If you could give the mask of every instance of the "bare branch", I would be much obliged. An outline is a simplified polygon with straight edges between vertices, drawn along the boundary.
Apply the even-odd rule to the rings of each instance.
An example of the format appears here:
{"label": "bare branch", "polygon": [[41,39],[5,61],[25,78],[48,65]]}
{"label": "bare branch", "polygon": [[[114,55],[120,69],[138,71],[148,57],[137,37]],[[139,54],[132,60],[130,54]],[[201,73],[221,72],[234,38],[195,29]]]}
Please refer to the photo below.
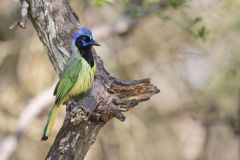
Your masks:
{"label": "bare branch", "polygon": [[26,26],[28,11],[29,5],[27,1],[26,0],[22,0],[21,10],[21,14],[19,20],[18,20],[12,24],[9,28],[9,29],[13,29],[17,27],[18,25],[22,28],[26,28]]}
{"label": "bare branch", "polygon": [[[111,76],[104,68],[102,60],[95,54],[95,58],[97,65],[97,69],[94,82],[91,89],[82,97],[73,97],[71,101],[67,104],[67,111],[63,126],[56,137],[55,141],[48,154],[46,159],[76,159],[83,160],[90,147],[94,142],[99,131],[104,125],[108,121],[113,117],[115,117],[122,121],[126,118],[125,117],[122,112],[127,111],[138,104],[140,102],[148,100],[153,95],[159,92],[159,89],[150,83],[150,79],[136,80],[119,80]],[[69,5],[69,0],[26,0],[29,5],[29,16],[37,32],[40,39],[44,45],[48,52],[48,55],[57,73],[60,74],[63,69],[65,63],[71,53],[71,38],[73,33],[80,25],[76,15]],[[127,29],[120,22],[120,28]]]}

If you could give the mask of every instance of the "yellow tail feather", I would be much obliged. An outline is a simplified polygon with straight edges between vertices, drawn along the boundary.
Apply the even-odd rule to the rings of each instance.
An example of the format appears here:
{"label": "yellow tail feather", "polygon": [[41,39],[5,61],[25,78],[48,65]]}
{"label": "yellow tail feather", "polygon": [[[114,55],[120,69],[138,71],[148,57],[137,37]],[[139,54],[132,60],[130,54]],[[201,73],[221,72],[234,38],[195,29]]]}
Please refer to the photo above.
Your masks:
{"label": "yellow tail feather", "polygon": [[56,105],[54,104],[51,109],[49,113],[48,118],[45,125],[41,139],[42,140],[44,141],[48,139],[49,136],[55,120],[56,118],[56,116],[58,112],[60,107],[59,106],[61,105]]}

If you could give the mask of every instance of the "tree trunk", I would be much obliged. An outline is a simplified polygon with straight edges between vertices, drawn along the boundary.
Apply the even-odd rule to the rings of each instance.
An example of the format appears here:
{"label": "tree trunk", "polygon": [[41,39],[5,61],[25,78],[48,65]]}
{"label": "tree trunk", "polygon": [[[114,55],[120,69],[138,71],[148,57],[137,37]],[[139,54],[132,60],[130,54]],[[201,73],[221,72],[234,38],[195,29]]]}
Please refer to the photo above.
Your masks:
{"label": "tree trunk", "polygon": [[[119,80],[111,76],[104,68],[102,60],[95,54],[94,56],[97,63],[97,70],[95,76],[95,80],[90,90],[83,97],[74,97],[66,104],[67,108],[66,116],[63,125],[56,138],[50,150],[47,155],[46,159],[56,160],[60,159],[67,160],[83,160],[90,147],[95,141],[97,134],[107,121],[114,117],[118,118],[119,120],[124,121],[125,117],[122,113],[137,105],[140,102],[148,100],[153,95],[159,92],[159,89],[150,83],[150,79],[134,80]],[[77,15],[75,13],[69,6],[69,0],[21,0],[22,6],[21,19],[16,23],[25,28],[26,18],[26,14],[30,18],[36,30],[38,35],[48,52],[48,55],[56,71],[59,75],[63,69],[65,64],[71,53],[71,38],[75,30],[80,27]]]}

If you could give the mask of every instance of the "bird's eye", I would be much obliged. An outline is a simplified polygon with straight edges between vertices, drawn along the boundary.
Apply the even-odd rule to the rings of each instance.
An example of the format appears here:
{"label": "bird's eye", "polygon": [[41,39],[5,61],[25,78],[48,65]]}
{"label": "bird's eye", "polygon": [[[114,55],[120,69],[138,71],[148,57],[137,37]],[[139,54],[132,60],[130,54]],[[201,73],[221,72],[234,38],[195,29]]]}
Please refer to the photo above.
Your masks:
{"label": "bird's eye", "polygon": [[88,36],[87,35],[86,40],[89,42],[90,41],[90,37]]}
{"label": "bird's eye", "polygon": [[85,42],[89,42],[90,41],[90,37],[88,36],[82,36],[82,40],[87,41]]}

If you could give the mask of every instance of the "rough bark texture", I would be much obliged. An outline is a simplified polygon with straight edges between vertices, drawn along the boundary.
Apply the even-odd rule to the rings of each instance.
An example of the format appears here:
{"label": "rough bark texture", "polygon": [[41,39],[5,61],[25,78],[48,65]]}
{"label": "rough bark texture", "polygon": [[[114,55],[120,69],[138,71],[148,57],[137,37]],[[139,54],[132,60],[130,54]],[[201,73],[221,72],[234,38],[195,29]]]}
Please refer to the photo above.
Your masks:
{"label": "rough bark texture", "polygon": [[[124,121],[125,117],[122,113],[137,105],[140,102],[148,100],[152,95],[158,93],[159,89],[150,83],[150,79],[136,80],[119,80],[111,76],[104,68],[102,60],[95,54],[95,59],[97,63],[97,70],[95,76],[95,80],[91,88],[88,93],[81,97],[73,97],[71,101],[67,103],[67,111],[63,126],[59,132],[46,158],[47,159],[55,160],[59,159],[68,160],[83,160],[90,147],[95,141],[97,134],[107,121],[114,117],[118,118],[119,120]],[[57,73],[60,74],[63,69],[65,63],[71,52],[70,43],[71,37],[74,32],[80,25],[77,17],[73,10],[70,8],[68,0],[21,0],[23,5],[22,10],[26,10],[26,6],[28,9],[28,14],[37,32],[40,39],[48,51],[48,55]],[[25,26],[26,18],[25,13],[17,23],[21,26]]]}

